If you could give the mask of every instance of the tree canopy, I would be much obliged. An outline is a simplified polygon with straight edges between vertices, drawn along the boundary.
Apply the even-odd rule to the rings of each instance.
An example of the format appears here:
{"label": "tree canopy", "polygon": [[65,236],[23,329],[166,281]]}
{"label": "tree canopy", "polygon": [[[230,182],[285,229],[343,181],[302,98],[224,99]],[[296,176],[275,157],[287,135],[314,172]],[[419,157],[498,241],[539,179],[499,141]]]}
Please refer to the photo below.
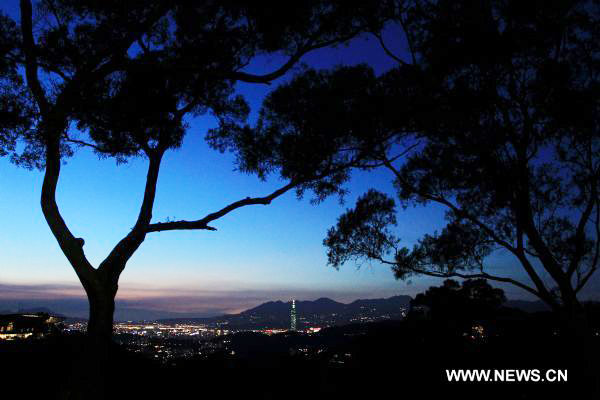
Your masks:
{"label": "tree canopy", "polygon": [[[364,89],[340,98],[338,77],[359,82],[370,73],[367,66],[334,72],[308,71],[305,76],[310,90],[301,91],[303,77],[278,90],[298,93],[292,105],[266,103],[264,114],[269,129],[314,131],[327,130],[343,148],[353,148],[367,163],[364,168],[382,167],[391,173],[401,207],[436,203],[446,208],[447,226],[440,232],[426,235],[411,248],[401,245],[392,228],[396,221],[394,200],[386,194],[372,190],[358,200],[356,207],[347,211],[325,238],[330,264],[337,267],[350,260],[371,259],[391,266],[399,279],[422,274],[440,277],[483,278],[512,283],[544,300],[554,308],[581,308],[576,296],[596,271],[600,255],[600,159],[598,82],[598,4],[591,1],[523,2],[486,1],[475,4],[449,1],[426,2],[410,1],[399,4],[394,19],[402,28],[409,47],[407,54],[393,54],[379,34],[381,44],[398,66],[370,81]],[[494,275],[487,270],[487,256],[500,249],[512,254],[529,279],[518,281],[513,273]],[[296,113],[327,101],[340,109],[329,117],[307,113],[303,119],[295,118]]]}

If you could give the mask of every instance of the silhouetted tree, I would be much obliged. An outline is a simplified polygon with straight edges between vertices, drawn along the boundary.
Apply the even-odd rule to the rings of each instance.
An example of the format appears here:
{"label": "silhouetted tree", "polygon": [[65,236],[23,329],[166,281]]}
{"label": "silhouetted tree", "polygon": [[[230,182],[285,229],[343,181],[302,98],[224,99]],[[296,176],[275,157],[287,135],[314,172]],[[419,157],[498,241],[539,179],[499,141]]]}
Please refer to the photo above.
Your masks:
{"label": "silhouetted tree", "polygon": [[[38,4],[36,17],[30,0],[20,0],[20,27],[4,15],[1,20],[0,44],[2,48],[3,102],[0,138],[2,147],[12,150],[17,136],[27,145],[14,159],[17,163],[45,169],[41,205],[47,223],[86,291],[90,306],[88,334],[93,344],[92,363],[79,369],[91,380],[80,395],[86,398],[102,396],[102,382],[112,330],[114,303],[119,277],[131,257],[149,233],[184,229],[217,230],[209,224],[241,207],[268,203],[293,188],[300,195],[311,189],[318,199],[341,190],[339,186],[347,177],[346,168],[353,159],[339,156],[338,147],[315,153],[321,138],[302,132],[273,135],[266,144],[253,135],[253,129],[243,125],[249,108],[242,97],[234,94],[235,82],[267,84],[289,71],[307,52],[346,41],[363,31],[378,29],[383,18],[379,5],[344,1],[316,1],[290,2],[132,1],[42,0]],[[240,169],[263,177],[276,171],[287,183],[277,190],[262,197],[246,197],[195,220],[152,222],[152,211],[161,161],[165,152],[181,145],[186,129],[184,116],[211,113],[219,119],[219,127],[207,135],[211,144],[221,150],[230,147],[237,151]],[[63,218],[55,197],[62,162],[79,146],[90,147],[100,155],[114,157],[120,161],[137,156],[148,159],[148,170],[144,194],[137,221],[130,231],[98,266],[93,266],[85,256],[83,238],[76,237]],[[244,69],[257,55],[284,53],[289,57],[282,66],[264,74],[247,73]],[[239,141],[228,140],[226,131],[238,132]],[[24,71],[24,82],[19,73],[19,67]]]}
{"label": "silhouetted tree", "polygon": [[[399,279],[421,274],[442,277],[482,278],[512,283],[541,298],[553,308],[575,313],[581,308],[577,296],[596,270],[600,253],[598,208],[600,168],[598,131],[597,16],[596,5],[585,2],[556,2],[533,5],[518,2],[481,2],[475,7],[458,2],[414,2],[399,11],[412,53],[412,62],[393,55],[401,65],[350,92],[343,82],[360,81],[371,72],[368,67],[343,68],[335,72],[306,72],[272,94],[263,111],[264,132],[270,129],[331,132],[347,148],[353,148],[366,160],[370,160],[369,168],[382,167],[392,172],[402,206],[436,203],[446,207],[448,224],[441,232],[423,237],[413,249],[400,248],[391,228],[396,223],[395,202],[385,194],[372,190],[358,199],[355,208],[347,211],[328,234],[329,262],[336,267],[351,259],[369,258],[391,265]],[[499,248],[511,253],[529,276],[531,283],[487,273],[484,259]],[[330,119],[312,105],[334,104]],[[540,277],[539,269],[545,269],[553,283],[549,285]],[[293,105],[283,100],[285,93],[296,93]]]}
{"label": "silhouetted tree", "polygon": [[[600,256],[600,208],[599,72],[599,38],[598,3],[593,1],[557,1],[543,2],[497,1],[466,2],[417,0],[397,3],[395,19],[404,30],[401,39],[410,48],[406,54],[394,54],[381,35],[376,34],[385,50],[399,65],[376,79],[373,85],[353,98],[340,98],[338,74],[309,71],[280,90],[304,95],[294,97],[294,104],[266,104],[265,119],[269,127],[310,131],[332,127],[343,147],[356,148],[375,167],[380,166],[392,174],[401,206],[436,204],[445,207],[447,224],[442,231],[423,236],[413,248],[402,247],[392,228],[396,223],[395,202],[388,195],[372,190],[358,199],[356,206],[342,215],[325,240],[330,264],[336,268],[350,260],[373,260],[391,266],[399,280],[421,275],[440,277],[480,278],[513,284],[542,299],[563,317],[577,343],[588,337],[581,303],[577,296],[596,272]],[[493,274],[487,267],[486,257],[498,250],[510,253],[529,279],[518,280],[515,273]],[[299,118],[315,102],[348,104],[347,112],[340,104],[330,119]],[[360,77],[366,72],[358,67],[351,72]]]}

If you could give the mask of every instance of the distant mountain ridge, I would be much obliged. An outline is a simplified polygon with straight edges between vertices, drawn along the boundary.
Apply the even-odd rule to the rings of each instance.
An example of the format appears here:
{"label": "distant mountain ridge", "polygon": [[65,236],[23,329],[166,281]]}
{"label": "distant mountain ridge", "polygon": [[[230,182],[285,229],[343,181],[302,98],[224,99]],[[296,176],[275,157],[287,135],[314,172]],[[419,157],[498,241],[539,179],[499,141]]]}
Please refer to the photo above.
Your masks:
{"label": "distant mountain ridge", "polygon": [[[276,301],[269,301],[237,314],[208,317],[200,317],[194,313],[184,313],[129,307],[121,307],[118,303],[115,312],[115,321],[141,321],[188,322],[233,325],[248,325],[252,327],[258,327],[261,323],[268,322],[272,325],[280,327],[289,327],[290,302]],[[396,313],[399,307],[408,307],[411,296],[394,296],[386,299],[359,299],[347,304],[341,303],[328,298],[322,298],[312,301],[296,301],[297,309],[299,319],[311,317],[310,321],[315,323],[323,319],[315,318],[314,315],[327,315],[336,314],[336,325],[348,322],[357,322],[355,318],[369,318],[374,312],[369,310],[375,309],[377,313],[384,315],[388,314],[392,320],[397,317]],[[40,304],[41,300],[36,300],[37,305],[32,304],[25,307],[17,307],[12,304],[4,304],[0,301],[0,314],[43,312],[60,316],[64,316],[69,320],[85,320],[88,312],[86,301],[82,299],[81,304],[67,303],[66,307],[50,302],[47,307]],[[515,300],[508,300],[503,306],[518,309],[531,313],[550,310],[542,301]],[[251,324],[246,324],[247,320],[252,320]]]}
{"label": "distant mountain ridge", "polygon": [[[322,298],[312,301],[296,301],[296,308],[298,328],[302,329],[308,326],[330,326],[361,322],[371,322],[380,320],[403,319],[412,298],[408,296],[398,295],[385,299],[360,299],[348,304],[338,302],[328,298]],[[291,302],[275,301],[270,301],[237,314],[206,318],[174,318],[158,320],[165,323],[199,323],[227,327],[233,329],[263,329],[288,328],[290,324]]]}

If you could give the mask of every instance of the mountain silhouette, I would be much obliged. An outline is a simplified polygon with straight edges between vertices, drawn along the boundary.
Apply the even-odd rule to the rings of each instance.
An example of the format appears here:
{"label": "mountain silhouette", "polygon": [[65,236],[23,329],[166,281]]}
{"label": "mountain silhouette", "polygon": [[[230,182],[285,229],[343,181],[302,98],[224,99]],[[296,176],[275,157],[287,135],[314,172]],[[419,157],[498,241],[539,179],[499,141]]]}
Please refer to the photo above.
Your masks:
{"label": "mountain silhouette", "polygon": [[[395,296],[385,299],[377,299],[357,300],[348,304],[338,302],[328,298],[322,298],[312,301],[296,301],[296,309],[298,320],[298,328],[304,328],[310,326],[331,326],[342,325],[350,323],[367,322],[390,319],[402,319],[404,314],[408,307],[411,300],[411,296]],[[263,329],[288,328],[290,324],[291,301],[286,302],[280,301],[270,301],[237,314],[206,318],[164,319],[159,322],[172,323],[196,323],[220,326],[225,326],[232,329]]]}
{"label": "mountain silhouette", "polygon": [[[235,315],[207,316],[201,316],[193,312],[181,313],[164,310],[157,310],[126,306],[118,303],[115,313],[115,321],[161,321],[174,322],[185,321],[199,323],[215,324],[220,323],[252,328],[259,328],[267,322],[275,327],[289,327],[291,302],[277,301],[269,301]],[[412,297],[408,296],[394,296],[389,298],[371,299],[359,299],[347,304],[338,302],[325,297],[312,301],[296,301],[296,305],[298,317],[314,323],[325,320],[329,316],[336,314],[335,318],[327,319],[334,325],[356,322],[365,317],[377,315],[389,315],[391,320],[397,318],[398,308],[407,307]],[[0,301],[0,314],[44,312],[50,314],[65,317],[69,320],[86,320],[88,313],[87,302],[83,299],[76,301],[71,299],[47,301],[37,299],[30,301],[25,301],[25,306],[17,307],[17,301]],[[529,313],[543,311],[548,311],[548,307],[540,301],[508,300],[503,306],[520,309]]]}
{"label": "mountain silhouette", "polygon": [[17,310],[17,313],[21,314],[25,314],[30,313],[30,314],[39,313],[44,313],[60,317],[65,317],[65,315],[55,312],[52,310],[46,307],[35,307],[31,308],[21,308]]}

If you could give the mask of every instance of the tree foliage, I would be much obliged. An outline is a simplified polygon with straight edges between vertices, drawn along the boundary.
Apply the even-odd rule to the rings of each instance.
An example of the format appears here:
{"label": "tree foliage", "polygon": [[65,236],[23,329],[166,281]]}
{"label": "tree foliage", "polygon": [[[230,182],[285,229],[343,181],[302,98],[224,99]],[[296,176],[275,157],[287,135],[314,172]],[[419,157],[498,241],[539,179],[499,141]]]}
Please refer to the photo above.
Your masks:
{"label": "tree foliage", "polygon": [[[410,51],[403,55],[392,53],[381,36],[376,34],[385,50],[399,65],[376,78],[372,85],[352,98],[338,100],[351,106],[325,121],[307,118],[298,122],[307,133],[337,123],[341,131],[333,136],[361,155],[365,168],[382,167],[392,173],[397,192],[397,199],[402,207],[436,203],[446,208],[447,225],[441,232],[423,236],[413,248],[401,247],[389,225],[377,232],[364,227],[378,227],[383,219],[393,226],[395,210],[382,194],[371,191],[328,232],[329,262],[336,267],[351,259],[373,259],[391,265],[399,279],[419,274],[443,277],[484,278],[513,283],[541,298],[553,307],[580,308],[577,295],[596,271],[600,255],[600,160],[598,80],[598,4],[592,1],[554,1],[548,2],[486,1],[475,4],[449,1],[414,1],[398,2],[394,19],[402,28]],[[297,106],[303,108],[337,85],[335,74],[308,72],[321,85],[282,110],[267,104],[280,121],[291,121]],[[487,272],[486,257],[500,248],[511,253],[529,278],[518,282],[511,273],[498,277]],[[359,210],[370,202],[376,208],[365,214]],[[296,129],[297,122],[286,122],[285,129]],[[387,244],[383,246],[364,246],[370,242]]]}
{"label": "tree foliage", "polygon": [[331,263],[336,266],[342,264],[351,257],[358,258],[365,256],[372,258],[378,258],[395,243],[389,243],[391,233],[388,226],[397,224],[394,209],[394,201],[385,195],[371,189],[368,193],[359,198],[354,209],[350,210],[339,218],[337,227],[329,230],[325,245],[329,247],[328,256]]}
{"label": "tree foliage", "polygon": [[333,71],[315,71],[311,69],[280,86],[265,98],[256,126],[238,125],[223,125],[209,133],[210,144],[222,150],[231,149],[236,153],[239,170],[264,177],[277,170],[281,178],[302,183],[298,188],[299,193],[307,189],[313,190],[318,201],[331,194],[344,194],[343,184],[348,178],[348,168],[352,166],[368,167],[368,158],[365,149],[354,147],[355,139],[347,134],[359,136],[370,128],[360,115],[350,116],[354,109],[377,111],[377,104],[370,103],[360,94],[370,90],[376,82],[373,72],[366,66],[339,67]]}

